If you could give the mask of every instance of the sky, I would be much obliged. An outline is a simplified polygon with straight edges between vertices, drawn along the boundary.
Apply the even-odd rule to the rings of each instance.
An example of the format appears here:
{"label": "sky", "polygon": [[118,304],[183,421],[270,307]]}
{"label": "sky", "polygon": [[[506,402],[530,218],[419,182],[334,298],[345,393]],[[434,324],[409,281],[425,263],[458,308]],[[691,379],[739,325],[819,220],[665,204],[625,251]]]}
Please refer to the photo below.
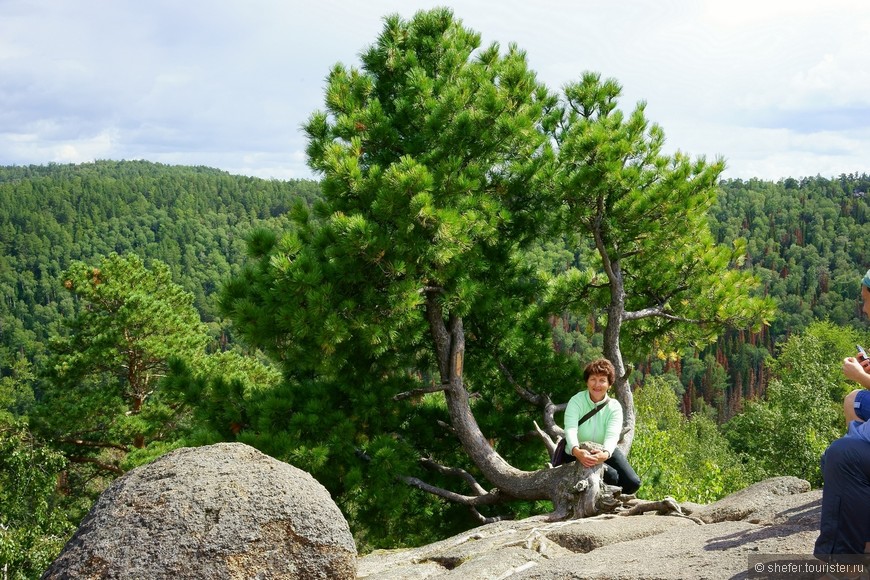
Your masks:
{"label": "sky", "polygon": [[522,0],[445,0],[437,3],[412,0],[103,0],[0,0],[0,165],[81,163],[104,159],[140,159],[174,165],[205,165],[237,174],[280,180],[320,178],[306,166],[303,124],[315,110],[322,109],[326,74],[336,62],[359,67],[359,54],[376,41],[386,15],[396,13],[409,20],[416,11],[446,5],[468,27],[480,33],[484,45],[517,43],[540,79],[555,91],[590,70],[615,79],[624,87],[619,107],[628,112],[645,100],[647,117],[665,130],[667,151],[726,160],[726,178],[773,180],[870,172],[870,3],[865,0]]}

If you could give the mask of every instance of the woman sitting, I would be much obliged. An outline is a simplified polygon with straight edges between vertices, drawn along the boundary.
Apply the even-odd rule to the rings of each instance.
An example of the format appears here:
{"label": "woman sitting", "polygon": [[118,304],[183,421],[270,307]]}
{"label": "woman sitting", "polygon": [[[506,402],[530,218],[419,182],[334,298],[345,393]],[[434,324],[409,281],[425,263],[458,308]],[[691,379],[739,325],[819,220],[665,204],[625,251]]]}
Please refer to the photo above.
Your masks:
{"label": "woman sitting", "polygon": [[[565,412],[566,449],[584,466],[589,467],[605,463],[604,481],[608,484],[621,487],[624,494],[634,494],[640,487],[641,481],[627,460],[626,456],[617,447],[621,432],[623,420],[623,411],[619,402],[608,396],[608,391],[615,380],[615,369],[611,362],[606,359],[598,359],[588,364],[583,371],[587,389],[579,392],[570,399]],[[594,452],[584,450],[579,447],[579,441],[589,441],[602,444],[605,450]],[[578,426],[581,418],[599,405],[603,405],[601,409]]]}

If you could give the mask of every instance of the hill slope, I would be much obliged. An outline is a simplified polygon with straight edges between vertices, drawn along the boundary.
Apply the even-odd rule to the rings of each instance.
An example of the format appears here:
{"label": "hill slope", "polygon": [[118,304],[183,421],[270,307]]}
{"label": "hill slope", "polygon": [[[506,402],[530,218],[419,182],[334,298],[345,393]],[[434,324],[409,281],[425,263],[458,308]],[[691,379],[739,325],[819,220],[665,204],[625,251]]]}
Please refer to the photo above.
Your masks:
{"label": "hill slope", "polygon": [[319,195],[319,185],[312,181],[277,181],[231,175],[223,171],[202,167],[170,166],[142,161],[100,161],[86,164],[15,167],[0,167],[0,304],[0,375],[20,352],[37,358],[51,330],[57,326],[60,316],[71,312],[72,304],[62,285],[61,275],[74,259],[89,262],[110,253],[135,253],[146,259],[158,259],[168,264],[179,283],[196,296],[196,306],[207,323],[215,320],[214,291],[244,260],[246,233],[257,224],[280,229],[287,226],[287,211],[298,199],[309,204]]}

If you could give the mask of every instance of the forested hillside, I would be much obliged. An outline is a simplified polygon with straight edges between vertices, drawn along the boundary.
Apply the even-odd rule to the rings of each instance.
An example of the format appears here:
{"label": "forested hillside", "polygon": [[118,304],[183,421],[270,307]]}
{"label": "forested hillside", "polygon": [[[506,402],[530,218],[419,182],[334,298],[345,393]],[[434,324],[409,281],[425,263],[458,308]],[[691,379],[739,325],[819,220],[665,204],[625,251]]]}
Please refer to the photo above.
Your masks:
{"label": "forested hillside", "polygon": [[140,161],[102,161],[87,164],[16,167],[0,167],[0,451],[0,565],[10,578],[38,578],[98,495],[117,475],[174,447],[196,443],[190,407],[158,384],[169,374],[168,360],[182,356],[197,376],[219,376],[241,390],[246,384],[271,385],[276,375],[255,359],[232,351],[226,326],[217,315],[216,291],[227,278],[239,271],[246,254],[246,236],[253,227],[264,226],[279,231],[288,227],[288,210],[296,204],[307,206],[319,195],[319,184],[311,181],[272,181],[243,177],[204,167],[175,167]]}
{"label": "forested hillside", "polygon": [[729,380],[723,388],[697,374],[693,383],[708,402],[715,399],[712,388],[723,390],[724,416],[730,416],[742,409],[742,400],[760,395],[769,376],[763,363],[767,354],[774,355],[789,336],[802,332],[814,321],[829,321],[835,324],[862,329],[859,279],[870,266],[870,221],[870,206],[866,195],[870,187],[870,176],[851,174],[832,179],[820,177],[786,180],[774,183],[757,180],[730,180],[722,183],[717,205],[712,210],[711,229],[720,241],[729,242],[738,237],[747,239],[747,265],[761,278],[765,292],[776,299],[779,306],[769,328],[757,336],[736,330],[721,337],[715,348],[704,353],[726,369]]}
{"label": "forested hillside", "polygon": [[280,230],[287,225],[286,213],[297,199],[309,204],[320,192],[316,181],[271,181],[233,175],[211,168],[170,166],[141,161],[99,161],[91,164],[14,167],[0,167],[0,371],[5,375],[17,353],[38,358],[51,332],[56,330],[59,317],[72,315],[72,300],[63,289],[62,274],[74,260],[92,262],[111,253],[134,253],[145,259],[156,259],[170,265],[174,281],[193,294],[196,306],[205,322],[215,322],[214,291],[243,261],[245,250],[244,235],[256,224]]}
{"label": "forested hillside", "polygon": [[[246,233],[258,224],[280,232],[290,223],[286,214],[296,199],[310,205],[319,194],[319,184],[311,181],[272,181],[243,177],[204,167],[175,167],[141,161],[100,161],[92,164],[0,167],[0,353],[0,369],[5,375],[18,354],[38,357],[60,317],[72,314],[72,303],[63,289],[61,275],[73,260],[90,261],[110,253],[130,253],[168,263],[174,280],[195,296],[195,304],[205,322],[216,323],[215,291],[244,260]],[[739,328],[724,334],[714,346],[694,352],[668,353],[667,348],[635,362],[642,374],[658,374],[667,369],[677,369],[683,382],[685,411],[699,408],[700,400],[716,408],[722,421],[742,408],[741,400],[762,394],[768,377],[764,361],[789,334],[803,331],[813,320],[828,320],[839,325],[859,325],[861,317],[855,278],[870,266],[867,249],[870,238],[870,176],[863,174],[830,179],[819,177],[777,182],[728,180],[721,183],[717,204],[711,210],[711,228],[719,242],[730,243],[739,236],[747,240],[746,265],[762,278],[765,291],[779,302],[777,316],[758,335]],[[586,354],[595,342],[596,320],[577,321],[567,316],[554,322],[558,347]],[[573,254],[556,244],[537,250],[539,264],[556,269],[575,260]],[[219,337],[222,329],[215,326],[212,333]]]}
{"label": "forested hillside", "polygon": [[721,242],[744,236],[748,241],[747,262],[764,280],[765,289],[780,302],[779,314],[769,329],[774,340],[787,336],[789,332],[803,329],[811,320],[827,318],[840,325],[857,322],[860,311],[855,280],[870,264],[870,226],[867,193],[870,188],[870,175],[847,175],[833,180],[819,177],[773,183],[754,180],[746,182],[735,180],[723,182],[718,202],[712,213],[712,228]]}

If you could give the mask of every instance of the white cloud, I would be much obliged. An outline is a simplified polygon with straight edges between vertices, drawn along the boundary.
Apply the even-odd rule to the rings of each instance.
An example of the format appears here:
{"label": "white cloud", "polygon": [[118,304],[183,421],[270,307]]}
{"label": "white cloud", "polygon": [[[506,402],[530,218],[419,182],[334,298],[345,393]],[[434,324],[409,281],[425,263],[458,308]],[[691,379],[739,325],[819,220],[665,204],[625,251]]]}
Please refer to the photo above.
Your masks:
{"label": "white cloud", "polygon": [[[4,157],[10,158],[9,162],[15,164],[37,164],[50,162],[65,163],[80,163],[109,158],[115,150],[114,144],[115,138],[112,130],[107,130],[95,135],[73,138],[47,139],[46,135],[58,132],[59,126],[47,127],[48,123],[42,123],[40,127],[36,127],[37,131],[32,133],[12,133],[0,134],[0,150],[4,151]],[[40,161],[26,161],[32,159]],[[25,161],[16,161],[21,158]]]}
{"label": "white cloud", "polygon": [[[384,15],[397,12],[408,18],[431,5],[420,0],[372,0],[368,2],[269,0],[253,4],[239,0],[222,1],[126,0],[96,4],[86,0],[3,0],[0,9],[0,163],[41,163],[63,159],[140,158],[163,162],[201,164],[263,177],[311,176],[304,162],[304,138],[298,128],[322,102],[324,78],[335,61],[358,66],[359,53],[378,38]],[[589,69],[617,79],[625,87],[621,107],[630,110],[639,99],[648,101],[647,115],[664,127],[670,147],[696,155],[725,156],[733,176],[774,178],[867,170],[868,136],[854,129],[870,126],[870,71],[864,61],[870,52],[870,4],[862,0],[763,0],[624,0],[620,2],[454,0],[448,3],[465,24],[481,33],[483,44],[517,42],[542,80],[556,89]]]}

